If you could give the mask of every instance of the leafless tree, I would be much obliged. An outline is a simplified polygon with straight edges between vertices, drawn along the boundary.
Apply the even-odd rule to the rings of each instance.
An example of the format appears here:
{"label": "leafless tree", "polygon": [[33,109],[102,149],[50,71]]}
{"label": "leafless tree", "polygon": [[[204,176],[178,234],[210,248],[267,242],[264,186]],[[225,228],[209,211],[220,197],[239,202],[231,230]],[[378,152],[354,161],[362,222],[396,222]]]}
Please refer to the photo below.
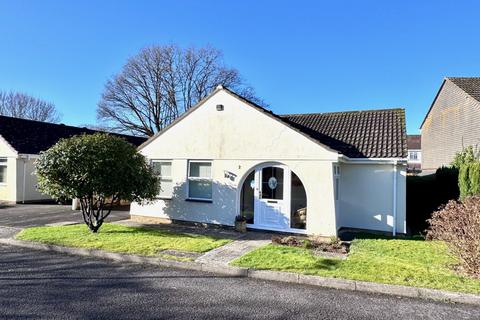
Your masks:
{"label": "leafless tree", "polygon": [[210,93],[219,84],[239,92],[242,96],[264,106],[263,101],[255,97],[254,90],[245,84],[237,70],[224,65],[222,52],[211,47],[183,49],[174,45],[168,46],[154,46],[142,49],[136,56],[129,59],[122,71],[107,82],[97,109],[97,118],[115,131],[151,136],[162,129],[195,104]]}
{"label": "leafless tree", "polygon": [[24,93],[9,91],[11,92],[0,91],[0,115],[26,119],[56,123],[60,121],[60,115],[53,103],[52,103],[36,98]]}

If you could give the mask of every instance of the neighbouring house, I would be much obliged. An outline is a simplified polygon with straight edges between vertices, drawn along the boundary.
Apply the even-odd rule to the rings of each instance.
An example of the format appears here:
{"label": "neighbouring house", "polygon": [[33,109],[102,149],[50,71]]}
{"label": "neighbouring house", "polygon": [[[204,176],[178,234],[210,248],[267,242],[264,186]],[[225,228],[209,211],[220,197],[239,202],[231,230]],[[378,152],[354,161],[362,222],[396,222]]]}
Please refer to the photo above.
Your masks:
{"label": "neighbouring house", "polygon": [[480,144],[480,77],[445,77],[441,86],[434,99],[425,117],[421,126],[422,162],[422,172],[433,172],[438,168],[442,166],[449,165],[452,161],[456,153],[468,146],[476,146]]}
{"label": "neighbouring house", "polygon": [[[59,139],[81,134],[92,134],[100,131],[77,127],[22,119],[3,116],[0,116],[0,202],[18,203],[33,202],[45,200],[49,200],[50,197],[37,191],[36,187],[37,183],[37,179],[34,173],[35,169],[34,161],[38,157],[40,152],[46,150],[55,144]],[[137,146],[146,140],[145,138],[123,135],[118,135],[124,138],[131,143]]]}
{"label": "neighbouring house", "polygon": [[418,173],[422,171],[421,166],[422,157],[421,146],[421,135],[407,135],[407,145],[408,153],[407,168],[407,172],[413,174]]}
{"label": "neighbouring house", "polygon": [[277,115],[220,86],[199,103],[139,147],[139,151],[147,157],[160,177],[161,190],[155,203],[132,203],[130,214],[133,220],[157,222],[185,221],[232,226],[237,215],[246,216],[248,228],[334,236],[340,228],[370,229],[396,233],[406,233],[406,165],[407,151],[404,109],[394,109],[308,114]]}

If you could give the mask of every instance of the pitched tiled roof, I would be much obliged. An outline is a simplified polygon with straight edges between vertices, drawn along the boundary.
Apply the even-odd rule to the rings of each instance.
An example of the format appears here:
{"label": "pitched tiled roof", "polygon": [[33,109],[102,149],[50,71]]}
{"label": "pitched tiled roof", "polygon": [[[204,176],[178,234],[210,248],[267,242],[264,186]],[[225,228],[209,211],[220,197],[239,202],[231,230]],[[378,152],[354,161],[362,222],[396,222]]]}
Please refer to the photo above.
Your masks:
{"label": "pitched tiled roof", "polygon": [[[67,138],[75,135],[84,134],[92,134],[100,131],[77,127],[30,120],[16,118],[3,116],[0,116],[0,134],[18,153],[27,154],[37,154],[41,151],[46,150],[52,146],[61,138]],[[146,141],[146,138],[131,136],[127,135],[113,134],[124,138],[129,142],[137,146]]]}
{"label": "pitched tiled roof", "polygon": [[419,135],[407,135],[407,148],[410,149],[421,149],[421,136]]}
{"label": "pitched tiled roof", "polygon": [[287,123],[313,138],[348,157],[353,158],[405,158],[407,153],[405,121],[405,113],[404,109],[385,109],[381,110],[373,110],[342,112],[286,115],[280,116]]}
{"label": "pitched tiled roof", "polygon": [[404,109],[392,109],[310,114],[278,115],[269,110],[222,86],[218,86],[215,90],[161,131],[148,139],[139,149],[143,148],[204,104],[208,99],[220,91],[224,90],[248,105],[279,121],[298,132],[321,144],[350,158],[406,158],[407,153],[406,142],[405,115]]}
{"label": "pitched tiled roof", "polygon": [[447,78],[464,91],[476,100],[480,102],[480,77],[447,77]]}
{"label": "pitched tiled roof", "polygon": [[400,108],[357,111],[303,114],[278,115],[266,109],[228,89],[222,88],[236,97],[270,116],[277,119],[305,135],[330,148],[350,158],[407,158],[407,151],[405,116],[405,110]]}

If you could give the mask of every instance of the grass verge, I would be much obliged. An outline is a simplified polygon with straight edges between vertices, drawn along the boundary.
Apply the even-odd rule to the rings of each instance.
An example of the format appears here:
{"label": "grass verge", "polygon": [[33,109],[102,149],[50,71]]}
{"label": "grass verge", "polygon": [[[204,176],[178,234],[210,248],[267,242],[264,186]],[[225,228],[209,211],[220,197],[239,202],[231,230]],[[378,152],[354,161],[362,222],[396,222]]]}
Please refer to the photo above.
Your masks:
{"label": "grass verge", "polygon": [[25,240],[71,247],[95,249],[101,249],[107,251],[150,256],[158,256],[164,258],[185,261],[194,260],[191,258],[179,257],[168,254],[162,254],[162,250],[173,250],[185,252],[203,253],[231,242],[231,240],[202,235],[179,233],[148,228],[123,226],[121,225],[107,223],[102,226],[98,233],[91,233],[86,226],[82,224],[65,226],[53,226],[35,227],[24,229],[15,237],[20,240]]}
{"label": "grass verge", "polygon": [[231,265],[258,269],[284,271],[321,276],[391,284],[421,287],[480,294],[480,280],[473,279],[456,273],[453,269],[456,263],[456,259],[449,255],[445,243],[419,240],[377,239],[357,239],[352,242],[351,250],[349,256],[346,260],[328,259],[315,256],[307,249],[275,245],[271,244],[251,252],[233,261]]}

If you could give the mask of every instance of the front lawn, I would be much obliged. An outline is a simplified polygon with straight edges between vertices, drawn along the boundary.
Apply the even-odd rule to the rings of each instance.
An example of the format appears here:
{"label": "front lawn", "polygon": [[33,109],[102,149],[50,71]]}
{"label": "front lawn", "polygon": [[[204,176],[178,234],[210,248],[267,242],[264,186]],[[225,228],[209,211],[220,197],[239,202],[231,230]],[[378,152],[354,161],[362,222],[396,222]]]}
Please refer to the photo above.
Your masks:
{"label": "front lawn", "polygon": [[190,258],[176,257],[171,254],[162,254],[161,250],[171,250],[185,252],[202,253],[229,243],[231,240],[202,235],[181,233],[176,233],[169,231],[157,230],[149,228],[123,226],[120,225],[107,223],[102,226],[98,233],[94,233],[90,232],[86,225],[82,224],[65,226],[56,226],[34,227],[25,229],[17,235],[16,239],[33,241],[64,246],[95,249],[100,249],[108,251],[151,256],[157,255],[166,258],[178,260],[194,260]]}
{"label": "front lawn", "polygon": [[475,280],[458,274],[452,269],[455,264],[455,259],[447,254],[447,249],[444,243],[419,240],[375,239],[357,239],[352,242],[350,254],[346,260],[328,259],[315,256],[307,249],[270,244],[249,253],[232,262],[233,265],[258,269],[285,271],[313,275],[401,285],[414,286],[473,293],[480,293],[480,280]]}

